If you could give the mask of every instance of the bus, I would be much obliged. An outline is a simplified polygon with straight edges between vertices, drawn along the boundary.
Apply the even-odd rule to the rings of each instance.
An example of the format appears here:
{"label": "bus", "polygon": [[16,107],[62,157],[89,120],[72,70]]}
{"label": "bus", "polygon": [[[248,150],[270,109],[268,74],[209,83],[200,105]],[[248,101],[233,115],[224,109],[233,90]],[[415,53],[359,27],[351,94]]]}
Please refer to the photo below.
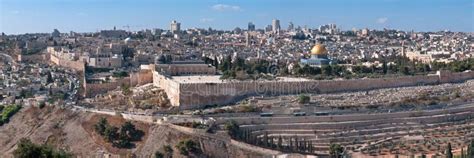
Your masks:
{"label": "bus", "polygon": [[306,112],[293,112],[293,116],[306,116]]}
{"label": "bus", "polygon": [[273,116],[273,112],[262,112],[261,114],[260,112],[260,117],[272,117]]}
{"label": "bus", "polygon": [[314,112],[314,115],[317,116],[325,116],[329,115],[329,112]]}

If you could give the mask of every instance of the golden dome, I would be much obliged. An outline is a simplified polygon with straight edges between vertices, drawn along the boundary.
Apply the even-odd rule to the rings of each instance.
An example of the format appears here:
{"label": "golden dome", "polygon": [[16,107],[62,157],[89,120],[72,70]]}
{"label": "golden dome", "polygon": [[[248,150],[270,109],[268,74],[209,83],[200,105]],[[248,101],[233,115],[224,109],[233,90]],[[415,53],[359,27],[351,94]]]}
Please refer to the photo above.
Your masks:
{"label": "golden dome", "polygon": [[316,44],[311,50],[311,54],[314,55],[322,55],[326,53],[327,51],[324,45],[320,44]]}

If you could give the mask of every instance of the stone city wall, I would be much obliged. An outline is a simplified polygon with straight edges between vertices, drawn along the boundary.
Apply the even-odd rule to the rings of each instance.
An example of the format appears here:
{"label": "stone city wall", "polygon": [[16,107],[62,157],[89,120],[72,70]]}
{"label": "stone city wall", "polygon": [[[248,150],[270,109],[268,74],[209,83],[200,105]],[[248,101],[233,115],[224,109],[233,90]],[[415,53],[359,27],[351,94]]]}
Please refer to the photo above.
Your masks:
{"label": "stone city wall", "polygon": [[59,58],[52,54],[50,54],[50,61],[55,64],[59,66],[67,68],[72,69],[79,71],[84,71],[85,69],[85,63],[81,61],[74,61],[64,60]]}
{"label": "stone city wall", "polygon": [[149,70],[139,70],[141,71],[135,73],[131,73],[129,77],[125,77],[111,82],[103,83],[90,83],[84,82],[85,96],[87,97],[91,97],[119,88],[123,85],[132,86],[143,85],[148,83],[152,83],[153,79],[152,72]]}
{"label": "stone city wall", "polygon": [[102,83],[90,83],[84,82],[85,94],[86,97],[91,97],[95,96],[99,94],[105,93],[111,90],[113,90],[119,88],[121,87],[119,86],[125,85],[130,86],[130,77],[124,77],[126,78],[118,79],[112,82]]}
{"label": "stone city wall", "polygon": [[170,78],[159,74],[158,72],[154,71],[153,72],[153,84],[158,87],[162,88],[166,93],[168,98],[173,106],[179,106],[180,93],[179,88],[180,84]]}
{"label": "stone city wall", "polygon": [[47,62],[47,55],[43,54],[24,55],[20,55],[22,54],[18,55],[18,61],[21,62],[28,62],[39,63],[43,63]]}
{"label": "stone city wall", "polygon": [[130,75],[130,79],[131,85],[142,85],[150,83],[154,82],[153,81],[153,75],[151,70],[141,70],[135,73],[131,73]]}
{"label": "stone city wall", "polygon": [[248,81],[236,82],[214,83],[184,83],[180,84],[180,98],[179,100],[180,106],[184,106],[184,108],[195,108],[192,106],[197,106],[217,104],[227,104],[249,96],[262,95],[280,95],[291,94],[314,93],[327,93],[353,91],[357,91],[370,90],[380,88],[387,88],[405,86],[412,86],[434,84],[438,84],[438,76],[411,76],[407,77],[372,79],[338,80],[326,80],[318,81],[314,80],[310,81]]}
{"label": "stone city wall", "polygon": [[[183,109],[188,109],[197,108],[204,105],[223,104],[231,103],[249,96],[268,95],[272,96],[277,95],[293,94],[312,93],[328,93],[354,91],[361,91],[385,88],[389,88],[410,86],[429,85],[444,83],[459,82],[474,78],[474,72],[454,73],[443,71],[436,75],[416,76],[408,76],[389,78],[360,79],[342,80],[322,80],[300,81],[232,81],[221,83],[182,83],[178,85],[179,90],[171,91],[172,92],[179,92],[179,100],[171,103],[174,105],[179,106]],[[166,87],[166,85],[161,85],[158,87]],[[177,94],[170,94],[175,96]]]}
{"label": "stone city wall", "polygon": [[466,80],[473,79],[474,77],[474,71],[464,72],[460,72],[454,73],[447,71],[440,71],[436,74],[440,76],[440,82],[443,83],[451,83],[462,82]]}

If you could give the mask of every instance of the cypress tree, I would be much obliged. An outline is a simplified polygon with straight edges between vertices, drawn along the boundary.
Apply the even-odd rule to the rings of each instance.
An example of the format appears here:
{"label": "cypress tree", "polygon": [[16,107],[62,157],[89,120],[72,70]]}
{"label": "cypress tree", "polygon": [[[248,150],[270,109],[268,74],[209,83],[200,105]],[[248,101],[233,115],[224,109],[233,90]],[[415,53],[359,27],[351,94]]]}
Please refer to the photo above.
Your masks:
{"label": "cypress tree", "polygon": [[274,146],[274,138],[272,137],[270,137],[270,145],[269,143],[270,147],[270,148],[274,148],[275,144]]}
{"label": "cypress tree", "polygon": [[217,57],[215,56],[214,55],[213,66],[216,66],[214,67],[218,68],[218,63],[219,65]]}
{"label": "cypress tree", "polygon": [[264,140],[263,145],[266,147],[268,147],[268,134],[266,130],[263,138],[263,142]]}
{"label": "cypress tree", "polygon": [[474,157],[474,140],[472,140],[470,144],[469,146],[468,144],[467,155],[469,158]]}
{"label": "cypress tree", "polygon": [[307,144],[307,151],[310,153],[312,153],[311,148],[311,141],[308,141]]}
{"label": "cypress tree", "polygon": [[293,140],[291,139],[294,139],[290,137],[289,140],[289,150],[292,151],[293,149],[294,144],[293,146]]}
{"label": "cypress tree", "polygon": [[446,157],[449,158],[453,158],[452,149],[451,145],[449,142],[446,150]]}
{"label": "cypress tree", "polygon": [[295,135],[295,151],[299,151],[299,147],[300,145],[297,137]]}
{"label": "cypress tree", "polygon": [[280,151],[282,148],[282,137],[280,134],[277,141],[277,147]]}

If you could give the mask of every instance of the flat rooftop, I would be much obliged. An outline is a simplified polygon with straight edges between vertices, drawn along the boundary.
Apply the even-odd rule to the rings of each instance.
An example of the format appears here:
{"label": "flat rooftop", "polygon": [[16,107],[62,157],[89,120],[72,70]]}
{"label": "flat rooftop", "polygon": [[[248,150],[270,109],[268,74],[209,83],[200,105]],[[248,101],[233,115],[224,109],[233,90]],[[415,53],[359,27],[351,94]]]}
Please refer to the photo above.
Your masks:
{"label": "flat rooftop", "polygon": [[[173,80],[179,83],[220,83],[239,82],[250,82],[255,80],[242,80],[244,81],[238,80],[223,80],[219,78],[222,76],[218,75],[194,75],[192,76],[172,76],[172,80]],[[257,81],[261,82],[282,81],[310,81],[309,79],[301,78],[280,77],[279,77],[278,76],[276,80],[257,80]]]}

